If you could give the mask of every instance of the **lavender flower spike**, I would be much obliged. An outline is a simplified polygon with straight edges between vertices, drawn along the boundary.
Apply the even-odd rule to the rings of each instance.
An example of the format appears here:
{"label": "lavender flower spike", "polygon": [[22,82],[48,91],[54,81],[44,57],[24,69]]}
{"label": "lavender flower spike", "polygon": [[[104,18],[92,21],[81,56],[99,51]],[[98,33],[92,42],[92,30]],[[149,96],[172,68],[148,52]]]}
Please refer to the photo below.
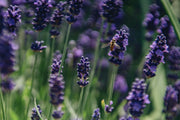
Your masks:
{"label": "lavender flower spike", "polygon": [[52,105],[53,103],[53,105],[58,107],[58,106],[62,104],[64,100],[64,84],[66,83],[64,83],[62,74],[58,75],[60,74],[51,74],[50,77],[49,83],[50,91],[50,95],[51,99],[50,101]]}
{"label": "lavender flower spike", "polygon": [[45,42],[43,41],[34,41],[36,42],[32,43],[31,48],[33,51],[38,52],[42,52],[42,49],[43,51],[46,47],[47,46],[43,46],[41,45]]}
{"label": "lavender flower spike", "polygon": [[[33,108],[32,111],[31,120],[40,120],[40,118],[36,109],[37,108]],[[42,113],[41,109],[39,105],[37,105],[38,110],[40,114]]]}
{"label": "lavender flower spike", "polygon": [[146,78],[150,78],[155,76],[156,69],[159,64],[161,63],[165,63],[164,60],[164,54],[167,53],[168,53],[168,47],[166,43],[166,37],[162,34],[160,35],[158,35],[156,39],[150,47],[151,49],[149,53],[146,57],[146,59],[143,70],[144,74]]}
{"label": "lavender flower spike", "polygon": [[146,88],[146,85],[144,79],[139,79],[137,77],[133,83],[131,92],[129,94],[126,99],[127,99],[128,103],[128,108],[131,115],[136,118],[136,117],[140,117],[143,112],[143,109],[147,106],[145,105],[150,103],[148,96],[145,92]]}
{"label": "lavender flower spike", "polygon": [[35,11],[35,19],[34,17],[33,21],[32,25],[33,23],[33,27],[36,31],[40,31],[42,30],[46,27],[48,22],[49,22],[47,18],[50,12],[50,9],[52,6],[48,0],[37,0],[34,2],[35,8],[36,6]]}
{"label": "lavender flower spike", "polygon": [[77,69],[78,75],[77,73],[79,80],[78,82],[77,80],[77,84],[81,87],[85,87],[89,82],[90,81],[87,81],[89,75],[90,63],[88,57],[84,58],[82,55],[80,62],[80,63],[77,64]]}
{"label": "lavender flower spike", "polygon": [[21,17],[20,12],[21,14],[20,8],[19,10],[18,6],[14,5],[16,6],[10,5],[10,7],[8,9],[6,19],[6,23],[8,31],[11,32],[15,33],[16,27],[17,27],[17,23],[20,23],[21,21]]}
{"label": "lavender flower spike", "polygon": [[95,108],[93,115],[92,114],[92,119],[90,120],[100,120],[100,109],[98,107],[96,110]]}
{"label": "lavender flower spike", "polygon": [[61,63],[61,55],[59,51],[56,51],[55,56],[54,54],[53,62],[51,66],[52,70],[51,69],[51,74],[58,74],[59,72],[60,67]]}
{"label": "lavender flower spike", "polygon": [[61,107],[59,107],[58,110],[53,111],[53,114],[52,115],[55,120],[60,120],[58,119],[62,118],[63,114],[64,114],[61,109]]}
{"label": "lavender flower spike", "polygon": [[111,113],[114,108],[113,106],[112,108],[113,101],[110,101],[109,105],[105,105],[105,110],[107,113]]}
{"label": "lavender flower spike", "polygon": [[1,81],[0,86],[3,92],[4,93],[11,92],[13,89],[15,85],[11,78],[9,78],[6,80]]}
{"label": "lavender flower spike", "polygon": [[122,61],[123,57],[124,59],[124,54],[126,50],[126,46],[128,45],[128,41],[129,33],[128,34],[129,30],[128,27],[124,25],[119,31],[118,29],[116,33],[113,37],[110,43],[110,47],[111,49],[108,54],[108,55],[112,57],[108,60],[111,62],[117,65],[120,65]]}

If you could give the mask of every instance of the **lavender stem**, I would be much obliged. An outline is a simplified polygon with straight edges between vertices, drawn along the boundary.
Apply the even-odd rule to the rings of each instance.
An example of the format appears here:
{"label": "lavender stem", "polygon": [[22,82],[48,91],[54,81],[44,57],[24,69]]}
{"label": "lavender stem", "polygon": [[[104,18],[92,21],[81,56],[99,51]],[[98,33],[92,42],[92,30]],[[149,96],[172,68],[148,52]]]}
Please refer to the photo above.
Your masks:
{"label": "lavender stem", "polygon": [[82,87],[81,90],[80,96],[78,104],[78,108],[77,119],[78,120],[78,115],[80,114],[81,110],[82,110],[80,106],[81,106],[83,95],[84,91],[84,87]]}
{"label": "lavender stem", "polygon": [[53,107],[51,103],[49,112],[48,116],[48,120],[52,119],[51,118],[52,110]]}
{"label": "lavender stem", "polygon": [[36,100],[36,98],[34,98],[34,104],[39,117],[40,117],[41,120],[43,120],[43,119],[37,107]]}

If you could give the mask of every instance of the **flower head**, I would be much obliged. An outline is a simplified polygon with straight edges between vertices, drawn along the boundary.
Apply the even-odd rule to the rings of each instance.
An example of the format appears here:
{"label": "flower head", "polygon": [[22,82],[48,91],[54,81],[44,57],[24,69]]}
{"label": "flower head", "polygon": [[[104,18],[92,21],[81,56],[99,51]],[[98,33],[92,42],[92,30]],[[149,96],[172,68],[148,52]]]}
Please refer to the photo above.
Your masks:
{"label": "flower head", "polygon": [[124,77],[120,75],[117,75],[116,78],[116,80],[114,84],[114,90],[119,92],[122,93],[126,93],[128,89],[128,87],[126,81]]}
{"label": "flower head", "polygon": [[33,27],[36,31],[40,31],[42,30],[46,27],[48,22],[49,22],[47,18],[50,12],[50,9],[52,6],[48,0],[37,0],[34,2],[35,8],[36,6],[35,11],[35,19],[34,17],[33,21],[32,25],[33,23]]}
{"label": "flower head", "polygon": [[162,34],[160,35],[158,35],[156,39],[150,47],[151,49],[149,53],[146,57],[146,59],[143,70],[144,74],[146,78],[154,77],[155,75],[156,70],[157,66],[161,63],[165,63],[164,60],[164,54],[167,53],[168,53],[168,47],[166,43],[166,37]]}
{"label": "flower head", "polygon": [[105,105],[105,110],[107,113],[111,113],[114,108],[113,106],[112,108],[113,101],[111,101],[110,100],[109,105]]}
{"label": "flower head", "polygon": [[148,96],[145,92],[146,89],[146,85],[144,79],[136,79],[133,83],[131,92],[129,94],[126,99],[127,99],[128,103],[128,107],[130,114],[134,117],[140,117],[143,112],[143,109],[147,106],[145,105],[150,103]]}
{"label": "flower head", "polygon": [[8,32],[13,32],[14,33],[17,27],[17,23],[20,23],[21,21],[21,17],[20,12],[21,14],[20,8],[19,10],[18,6],[14,5],[15,6],[11,5],[10,6],[8,9],[6,17],[6,21],[7,29],[10,31]]}
{"label": "flower head", "polygon": [[93,115],[92,114],[92,119],[90,120],[100,120],[100,109],[98,107],[96,110],[95,108]]}
{"label": "flower head", "polygon": [[102,10],[103,8],[102,12],[103,18],[104,16],[107,20],[107,21],[112,23],[113,22],[114,22],[115,17],[117,17],[118,16],[122,6],[123,2],[120,0],[121,1],[113,0],[105,0],[103,5],[102,6]]}
{"label": "flower head", "polygon": [[77,81],[77,83],[80,87],[84,87],[90,82],[88,81],[87,80],[89,75],[90,63],[88,58],[86,57],[85,59],[82,55],[80,62],[80,63],[77,64],[77,76],[78,74],[79,81]]}
{"label": "flower head", "polygon": [[64,83],[62,74],[58,75],[60,74],[51,74],[50,77],[49,81],[50,93],[51,101],[50,99],[51,104],[55,105],[53,106],[58,106],[62,104],[64,100],[64,84],[66,83]]}
{"label": "flower head", "polygon": [[57,52],[55,54],[57,55],[54,55],[53,62],[51,66],[52,70],[51,69],[51,74],[58,74],[59,72],[59,71],[61,64],[61,54]]}
{"label": "flower head", "polygon": [[110,42],[110,49],[111,49],[108,54],[108,55],[112,57],[108,60],[111,60],[109,61],[115,64],[120,65],[123,58],[124,58],[124,54],[126,50],[126,46],[128,45],[129,29],[128,30],[127,26],[123,26],[120,30],[117,30],[116,34],[115,34]]}
{"label": "flower head", "polygon": [[43,51],[46,47],[47,46],[43,46],[41,45],[45,42],[43,41],[34,41],[36,42],[32,43],[31,48],[33,51],[38,52],[42,52],[42,49]]}
{"label": "flower head", "polygon": [[57,120],[61,118],[62,118],[63,114],[64,114],[61,109],[61,107],[59,107],[58,110],[53,111],[52,115],[55,120],[57,119]]}
{"label": "flower head", "polygon": [[[40,120],[40,118],[36,109],[37,108],[33,108],[32,111],[31,119],[34,120]],[[40,107],[40,105],[37,105],[38,110],[41,115],[42,111]]]}
{"label": "flower head", "polygon": [[8,78],[8,79],[1,81],[0,86],[2,90],[2,92],[7,93],[7,92],[11,92],[13,89],[15,85],[11,78]]}

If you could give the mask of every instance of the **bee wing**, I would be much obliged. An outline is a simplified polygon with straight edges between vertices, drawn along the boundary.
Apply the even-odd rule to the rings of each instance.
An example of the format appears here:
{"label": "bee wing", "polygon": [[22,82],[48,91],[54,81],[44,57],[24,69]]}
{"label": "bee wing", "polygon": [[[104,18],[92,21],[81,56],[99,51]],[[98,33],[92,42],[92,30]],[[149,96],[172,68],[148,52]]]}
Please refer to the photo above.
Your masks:
{"label": "bee wing", "polygon": [[120,49],[120,46],[116,43],[115,42],[115,47],[119,49]]}
{"label": "bee wing", "polygon": [[104,44],[100,47],[103,48],[105,48],[111,45],[108,43],[106,44]]}

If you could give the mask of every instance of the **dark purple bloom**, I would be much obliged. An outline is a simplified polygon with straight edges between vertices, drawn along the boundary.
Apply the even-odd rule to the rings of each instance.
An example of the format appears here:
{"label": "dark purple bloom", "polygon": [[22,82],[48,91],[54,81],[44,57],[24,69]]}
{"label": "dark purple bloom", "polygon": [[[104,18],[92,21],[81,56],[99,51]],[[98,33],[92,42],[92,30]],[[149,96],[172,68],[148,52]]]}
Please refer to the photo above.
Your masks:
{"label": "dark purple bloom", "polygon": [[66,20],[67,20],[69,24],[71,24],[75,22],[76,22],[77,18],[75,17],[78,16],[80,12],[81,7],[82,9],[83,4],[83,0],[70,0],[69,5],[69,12],[67,13]]}
{"label": "dark purple bloom", "polygon": [[146,88],[146,85],[144,79],[138,79],[137,77],[133,83],[131,92],[129,94],[126,99],[127,99],[128,103],[128,109],[130,113],[133,117],[140,117],[143,112],[143,109],[147,106],[145,105],[150,103],[148,96],[145,92]]}
{"label": "dark purple bloom", "polygon": [[152,44],[150,47],[151,49],[149,53],[146,57],[146,59],[143,70],[144,74],[146,78],[150,78],[155,76],[156,69],[157,67],[160,63],[164,63],[164,54],[167,53],[168,53],[168,47],[166,43],[166,37],[162,34],[160,35],[158,35],[156,39]]}
{"label": "dark purple bloom", "polygon": [[51,74],[50,77],[49,81],[50,93],[51,101],[50,99],[51,104],[55,105],[53,106],[58,106],[63,103],[64,99],[64,84],[65,84],[63,80],[63,75],[61,74]]}
{"label": "dark purple bloom", "polygon": [[[35,107],[32,109],[31,120],[40,120],[40,118],[37,111]],[[41,115],[42,111],[40,107],[40,105],[37,105],[38,110]]]}
{"label": "dark purple bloom", "polygon": [[2,33],[4,26],[4,19],[2,11],[2,8],[0,8],[0,35]]}
{"label": "dark purple bloom", "polygon": [[168,86],[166,90],[166,93],[164,99],[164,108],[165,106],[164,111],[166,113],[166,117],[167,119],[171,118],[171,119],[176,115],[177,109],[176,105],[178,104],[178,93],[172,86]]}
{"label": "dark purple bloom", "polygon": [[100,109],[98,107],[96,110],[95,108],[93,115],[92,114],[92,119],[90,120],[100,120]]}
{"label": "dark purple bloom", "polygon": [[115,17],[117,17],[118,16],[120,11],[122,7],[123,2],[120,0],[121,1],[115,0],[105,0],[103,5],[102,6],[102,16],[106,18],[108,22],[112,22],[110,23],[114,22]]}
{"label": "dark purple bloom", "polygon": [[90,82],[88,81],[87,81],[89,76],[90,64],[89,59],[86,57],[85,59],[82,55],[80,62],[80,63],[77,64],[77,75],[79,79],[79,81],[77,81],[77,83],[80,87],[84,87]]}
{"label": "dark purple bloom", "polygon": [[21,17],[20,12],[21,14],[20,8],[19,10],[18,6],[14,5],[15,6],[11,5],[10,6],[8,9],[6,17],[6,25],[9,32],[13,32],[14,33],[17,27],[17,24],[21,22]]}
{"label": "dark purple bloom", "polygon": [[48,0],[37,0],[34,2],[35,8],[36,6],[35,11],[35,19],[34,17],[33,21],[32,25],[33,23],[33,27],[36,31],[40,31],[42,30],[46,27],[48,22],[49,22],[48,19],[47,19],[50,12],[50,9],[52,6]]}
{"label": "dark purple bloom", "polygon": [[[51,71],[52,74],[58,74],[59,72],[59,71],[61,64],[61,54],[57,52],[55,54],[57,55],[54,55],[53,62],[51,66],[52,70]],[[59,55],[58,56],[58,54],[59,54]]]}
{"label": "dark purple bloom", "polygon": [[117,75],[116,78],[114,85],[114,90],[119,92],[122,93],[126,93],[128,89],[128,87],[126,81],[124,77],[120,75]]}
{"label": "dark purple bloom", "polygon": [[47,46],[43,46],[41,45],[45,42],[43,41],[34,41],[36,42],[32,43],[31,48],[33,51],[38,52],[42,52],[42,49],[43,51],[46,47]]}
{"label": "dark purple bloom", "polygon": [[118,120],[140,120],[136,118],[135,119],[131,117],[122,117]]}
{"label": "dark purple bloom", "polygon": [[180,80],[179,80],[175,82],[174,87],[175,89],[178,93],[178,104],[180,104]]}
{"label": "dark purple bloom", "polygon": [[113,101],[111,101],[110,100],[109,105],[105,105],[105,110],[107,113],[111,113],[113,111],[114,107],[112,107]]}
{"label": "dark purple bloom", "polygon": [[3,93],[11,92],[13,89],[15,85],[12,79],[10,78],[5,79],[7,80],[2,80],[0,84],[0,86],[2,90]]}
{"label": "dark purple bloom", "polygon": [[147,40],[152,40],[154,32],[155,32],[158,26],[160,21],[159,18],[160,15],[158,9],[159,11],[159,6],[155,4],[151,4],[153,5],[150,5],[149,9],[149,13],[147,13],[145,18],[143,22],[143,25],[146,29],[147,30],[146,35],[145,34]]}
{"label": "dark purple bloom", "polygon": [[176,36],[173,28],[167,15],[163,17],[162,17],[160,21],[160,26],[157,31],[159,34],[164,34],[166,37],[168,46],[170,46],[175,45],[176,41]]}
{"label": "dark purple bloom", "polygon": [[125,26],[124,26],[119,30],[117,30],[116,34],[115,34],[110,42],[110,50],[108,54],[108,55],[112,57],[108,60],[111,62],[115,64],[120,65],[122,60],[123,60],[125,51],[126,51],[126,47],[128,44],[129,31],[127,27]]}
{"label": "dark purple bloom", "polygon": [[61,109],[61,107],[59,107],[58,110],[53,111],[52,115],[55,120],[58,119],[62,118],[63,114],[64,114]]}
{"label": "dark purple bloom", "polygon": [[0,35],[0,70],[1,74],[6,75],[10,74],[10,73],[14,72],[14,67],[13,69],[15,62],[15,51],[17,48],[17,46],[12,42],[12,38],[11,37],[6,35],[2,35],[1,37]]}

